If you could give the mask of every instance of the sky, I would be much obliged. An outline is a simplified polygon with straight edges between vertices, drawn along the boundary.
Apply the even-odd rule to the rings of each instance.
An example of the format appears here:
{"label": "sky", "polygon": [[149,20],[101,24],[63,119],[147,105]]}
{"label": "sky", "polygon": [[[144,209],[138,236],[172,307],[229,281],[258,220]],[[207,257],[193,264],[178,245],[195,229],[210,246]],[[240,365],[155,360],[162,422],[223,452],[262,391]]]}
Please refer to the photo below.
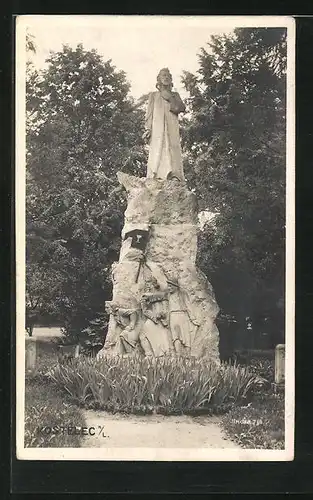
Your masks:
{"label": "sky", "polygon": [[22,16],[18,17],[17,33],[25,29],[33,36],[36,47],[36,56],[31,56],[35,65],[39,68],[44,67],[45,59],[49,56],[49,52],[62,50],[62,45],[67,44],[74,48],[81,42],[86,50],[95,49],[103,56],[104,60],[112,59],[112,63],[120,70],[124,70],[131,85],[131,94],[137,99],[142,95],[154,90],[158,71],[163,67],[169,67],[173,77],[174,89],[184,95],[181,77],[184,69],[193,73],[199,68],[197,55],[202,47],[209,49],[208,44],[212,35],[231,33],[236,26],[266,25],[273,19],[278,19],[265,16],[248,18],[215,16],[104,16],[41,16]]}

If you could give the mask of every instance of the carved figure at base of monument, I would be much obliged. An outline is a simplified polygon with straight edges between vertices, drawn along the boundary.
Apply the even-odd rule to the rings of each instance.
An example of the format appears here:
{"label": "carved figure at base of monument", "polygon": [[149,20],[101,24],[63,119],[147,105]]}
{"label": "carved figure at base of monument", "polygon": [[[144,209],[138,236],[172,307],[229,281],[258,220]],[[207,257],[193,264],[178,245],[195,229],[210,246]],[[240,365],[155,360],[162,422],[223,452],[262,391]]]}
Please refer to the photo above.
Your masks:
{"label": "carved figure at base of monument", "polygon": [[106,304],[106,310],[110,315],[109,331],[114,334],[109,338],[104,347],[104,351],[107,350],[112,351],[117,354],[123,354],[131,352],[137,348],[141,325],[140,324],[140,308],[134,309],[125,308],[118,304],[112,301],[108,301]]}
{"label": "carved figure at base of monument", "polygon": [[143,321],[142,326],[142,330],[140,336],[140,341],[144,352],[149,355],[158,356],[165,354],[172,351],[172,345],[171,338],[168,326],[168,295],[166,291],[161,291],[156,279],[152,278],[146,285],[145,293],[142,295],[141,304]]}
{"label": "carved figure at base of monument", "polygon": [[168,292],[169,314],[169,327],[171,334],[174,351],[179,354],[190,354],[191,352],[192,341],[195,335],[195,332],[199,325],[199,323],[194,319],[190,310],[188,307],[185,295],[186,295],[180,288],[177,279],[173,278],[168,281]]}

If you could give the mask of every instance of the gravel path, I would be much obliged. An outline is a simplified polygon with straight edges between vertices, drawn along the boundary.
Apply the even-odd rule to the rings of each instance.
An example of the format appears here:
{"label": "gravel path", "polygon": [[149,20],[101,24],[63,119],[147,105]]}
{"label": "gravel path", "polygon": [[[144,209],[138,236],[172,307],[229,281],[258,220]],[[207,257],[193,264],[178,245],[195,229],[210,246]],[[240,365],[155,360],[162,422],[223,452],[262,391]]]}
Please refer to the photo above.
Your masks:
{"label": "gravel path", "polygon": [[85,413],[86,424],[94,435],[85,437],[82,447],[103,448],[138,448],[142,447],[155,448],[198,448],[221,449],[240,449],[240,447],[225,437],[219,424],[219,419],[215,417],[164,416],[160,415],[147,416],[125,415],[114,415],[104,412],[97,412],[88,409]]}

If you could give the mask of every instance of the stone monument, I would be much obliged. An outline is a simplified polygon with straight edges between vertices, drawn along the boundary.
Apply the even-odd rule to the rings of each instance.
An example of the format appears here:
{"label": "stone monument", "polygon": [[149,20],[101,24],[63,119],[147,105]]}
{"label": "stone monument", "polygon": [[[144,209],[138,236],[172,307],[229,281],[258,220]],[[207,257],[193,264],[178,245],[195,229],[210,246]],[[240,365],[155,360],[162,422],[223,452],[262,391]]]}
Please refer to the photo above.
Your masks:
{"label": "stone monument", "polygon": [[215,361],[219,362],[219,334],[214,320],[219,310],[211,286],[206,277],[196,266],[198,222],[196,196],[187,189],[184,177],[179,133],[178,114],[184,111],[185,107],[179,95],[172,91],[172,76],[167,68],[160,70],[157,80],[157,91],[150,94],[146,116],[146,130],[143,136],[149,140],[149,155],[146,178],[138,178],[119,171],[118,179],[127,192],[128,201],[122,233],[122,243],[119,260],[112,265],[113,299],[105,304],[110,317],[106,341],[98,356],[105,354],[115,354],[130,355],[135,353],[144,355],[159,356],[166,354],[199,356],[206,356]]}

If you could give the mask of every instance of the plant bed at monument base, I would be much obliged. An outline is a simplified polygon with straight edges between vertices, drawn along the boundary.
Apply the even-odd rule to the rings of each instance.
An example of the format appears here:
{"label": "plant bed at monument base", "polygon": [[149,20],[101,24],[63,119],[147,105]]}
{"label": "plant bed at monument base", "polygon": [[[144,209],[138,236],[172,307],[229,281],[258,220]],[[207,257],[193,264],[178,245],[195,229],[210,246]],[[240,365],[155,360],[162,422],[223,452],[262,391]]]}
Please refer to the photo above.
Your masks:
{"label": "plant bed at monument base", "polygon": [[244,448],[257,449],[284,449],[285,429],[284,414],[284,397],[280,394],[267,393],[256,397],[247,405],[233,407],[227,414],[222,417],[222,426],[227,435],[234,441]]}
{"label": "plant bed at monument base", "polygon": [[158,413],[167,415],[212,413],[227,411],[231,405],[249,401],[257,387],[263,382],[259,376],[250,373],[247,367],[241,367],[233,365],[211,363],[206,359],[167,356],[156,358],[109,356],[105,358],[99,359],[81,357],[63,364],[59,364],[50,370],[49,377],[56,383],[58,387],[64,390],[77,405],[89,408],[114,412],[145,414]]}

